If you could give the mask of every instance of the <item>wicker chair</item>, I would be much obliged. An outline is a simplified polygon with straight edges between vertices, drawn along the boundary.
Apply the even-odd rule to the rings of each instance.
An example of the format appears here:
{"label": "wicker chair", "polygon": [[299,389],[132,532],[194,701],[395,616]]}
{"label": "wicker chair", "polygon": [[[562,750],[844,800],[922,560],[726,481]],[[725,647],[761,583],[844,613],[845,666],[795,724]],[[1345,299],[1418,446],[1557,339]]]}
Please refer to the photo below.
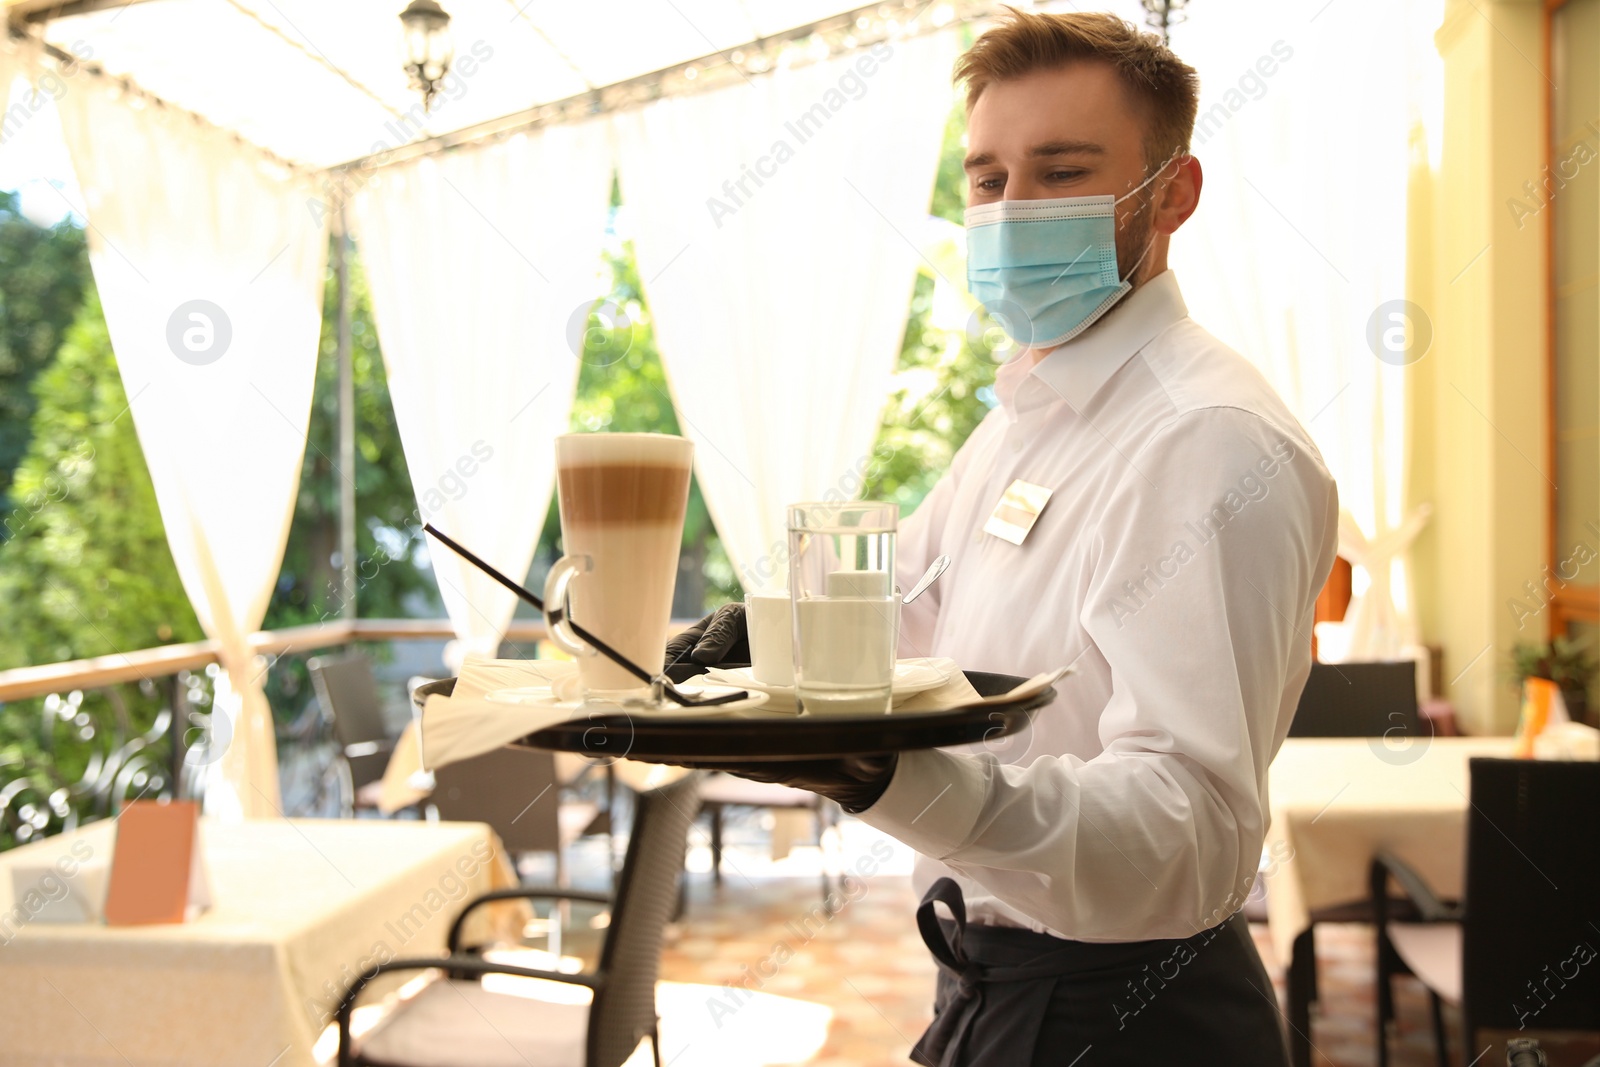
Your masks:
{"label": "wicker chair", "polygon": [[[461,911],[449,936],[449,958],[401,959],[382,964],[356,980],[346,992],[337,1014],[339,1067],[366,1064],[376,1067],[525,1067],[529,1064],[580,1063],[588,1067],[621,1067],[645,1037],[650,1038],[657,1066],[661,1061],[655,1004],[655,991],[665,927],[675,910],[688,830],[698,808],[698,774],[693,774],[639,796],[616,896],[559,889],[524,888],[496,891],[476,898]],[[568,899],[610,904],[611,917],[595,972],[573,974],[520,967],[482,959],[481,948],[461,945],[465,917],[480,905],[507,899]],[[439,968],[445,975],[399,1005],[355,1046],[350,1036],[350,1017],[362,987],[381,973]],[[506,974],[585,986],[593,992],[590,1004],[558,1004],[486,990],[477,979],[489,974]]]}
{"label": "wicker chair", "polygon": [[556,886],[565,887],[565,851],[590,827],[599,812],[596,804],[579,801],[562,801],[552,752],[515,746],[492,750],[475,757],[439,768],[434,775],[435,788],[423,805],[433,807],[442,821],[483,822],[491,826],[508,853],[515,858],[527,853],[548,852],[555,856]]}

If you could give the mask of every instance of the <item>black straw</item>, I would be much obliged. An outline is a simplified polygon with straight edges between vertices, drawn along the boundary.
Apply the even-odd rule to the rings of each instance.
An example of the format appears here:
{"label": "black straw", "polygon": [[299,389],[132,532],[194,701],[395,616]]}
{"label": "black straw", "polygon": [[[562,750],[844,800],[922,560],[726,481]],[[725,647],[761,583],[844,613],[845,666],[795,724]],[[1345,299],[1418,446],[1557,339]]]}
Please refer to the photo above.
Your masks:
{"label": "black straw", "polygon": [[[465,560],[539,611],[544,612],[545,608],[543,600],[525,587],[514,581],[471,551],[429,523],[425,523],[423,529]],[[643,682],[653,685],[655,677],[572,620],[568,620],[572,630],[580,639]],[[748,692],[742,691],[708,699],[690,698],[682,694],[663,676],[664,691],[677,703],[691,707],[712,706],[748,698]],[[563,605],[549,612],[557,620],[566,613]]]}

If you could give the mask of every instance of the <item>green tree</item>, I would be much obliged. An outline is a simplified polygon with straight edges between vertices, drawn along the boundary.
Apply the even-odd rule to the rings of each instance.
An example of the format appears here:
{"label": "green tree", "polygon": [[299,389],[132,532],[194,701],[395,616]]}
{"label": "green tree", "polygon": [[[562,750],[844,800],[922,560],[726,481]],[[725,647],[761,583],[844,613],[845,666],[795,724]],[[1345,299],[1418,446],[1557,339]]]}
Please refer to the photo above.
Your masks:
{"label": "green tree", "polygon": [[963,329],[937,325],[930,321],[936,283],[925,273],[918,273],[908,325],[893,390],[885,408],[877,443],[864,480],[863,499],[892,500],[900,505],[902,516],[911,514],[947,470],[956,452],[989,411],[995,367],[981,338],[976,344]]}
{"label": "green tree", "polygon": [[966,177],[964,169],[965,141],[967,118],[964,106],[959,104],[952,108],[942,135],[941,153],[930,210],[930,214],[961,225],[964,218]]}
{"label": "green tree", "polygon": [[[55,356],[63,334],[79,309],[90,276],[83,230],[66,220],[47,230],[34,224],[19,214],[17,193],[0,190],[0,310],[0,511],[16,506],[11,491],[14,471],[26,450],[35,401],[30,385],[37,373]],[[9,535],[0,530],[0,541]]]}

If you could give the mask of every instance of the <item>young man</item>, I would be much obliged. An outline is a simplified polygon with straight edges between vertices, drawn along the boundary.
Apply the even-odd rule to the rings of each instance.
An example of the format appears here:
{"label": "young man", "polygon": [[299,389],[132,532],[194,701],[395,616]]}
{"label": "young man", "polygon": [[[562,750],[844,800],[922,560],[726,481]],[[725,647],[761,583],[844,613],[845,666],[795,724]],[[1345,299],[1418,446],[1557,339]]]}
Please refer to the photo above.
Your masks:
{"label": "young man", "polygon": [[[1313,604],[1335,557],[1336,489],[1307,433],[1253,367],[1190,320],[1167,259],[1169,241],[1200,202],[1201,166],[1187,151],[1198,103],[1196,74],[1156,39],[1107,14],[1013,15],[982,36],[957,65],[969,109],[969,283],[1021,349],[996,374],[997,407],[958,453],[949,472],[900,531],[900,584],[906,588],[936,554],[951,555],[951,571],[904,614],[902,654],[950,656],[965,668],[1026,676],[1071,663],[1057,698],[1006,751],[923,751],[750,772],[816,789],[917,851],[923,937],[940,962],[936,1019],[913,1053],[922,1064],[1283,1064],[1286,1058],[1274,995],[1239,911],[1253,883],[1267,821],[1267,775],[1309,671]],[[670,652],[715,662],[743,620],[725,611],[681,639]],[[1009,512],[1010,537],[985,531],[1003,496],[1021,480],[1035,503]]]}

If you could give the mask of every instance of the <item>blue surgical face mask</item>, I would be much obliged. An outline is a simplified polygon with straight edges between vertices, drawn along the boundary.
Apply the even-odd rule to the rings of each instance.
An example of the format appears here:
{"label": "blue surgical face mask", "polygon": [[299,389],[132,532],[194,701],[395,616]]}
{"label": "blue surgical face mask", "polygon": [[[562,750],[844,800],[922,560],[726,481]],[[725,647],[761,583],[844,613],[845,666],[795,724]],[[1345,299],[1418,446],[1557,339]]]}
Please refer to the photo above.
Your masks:
{"label": "blue surgical face mask", "polygon": [[[1159,169],[1136,188],[1120,198],[1111,195],[1000,201],[968,208],[964,214],[968,237],[967,272],[969,289],[1018,346],[1038,348],[1061,344],[1079,335],[1118,302],[1133,286],[1118,273],[1115,206],[1138,193],[1161,173]],[[1135,273],[1154,241],[1154,234],[1130,274]]]}

